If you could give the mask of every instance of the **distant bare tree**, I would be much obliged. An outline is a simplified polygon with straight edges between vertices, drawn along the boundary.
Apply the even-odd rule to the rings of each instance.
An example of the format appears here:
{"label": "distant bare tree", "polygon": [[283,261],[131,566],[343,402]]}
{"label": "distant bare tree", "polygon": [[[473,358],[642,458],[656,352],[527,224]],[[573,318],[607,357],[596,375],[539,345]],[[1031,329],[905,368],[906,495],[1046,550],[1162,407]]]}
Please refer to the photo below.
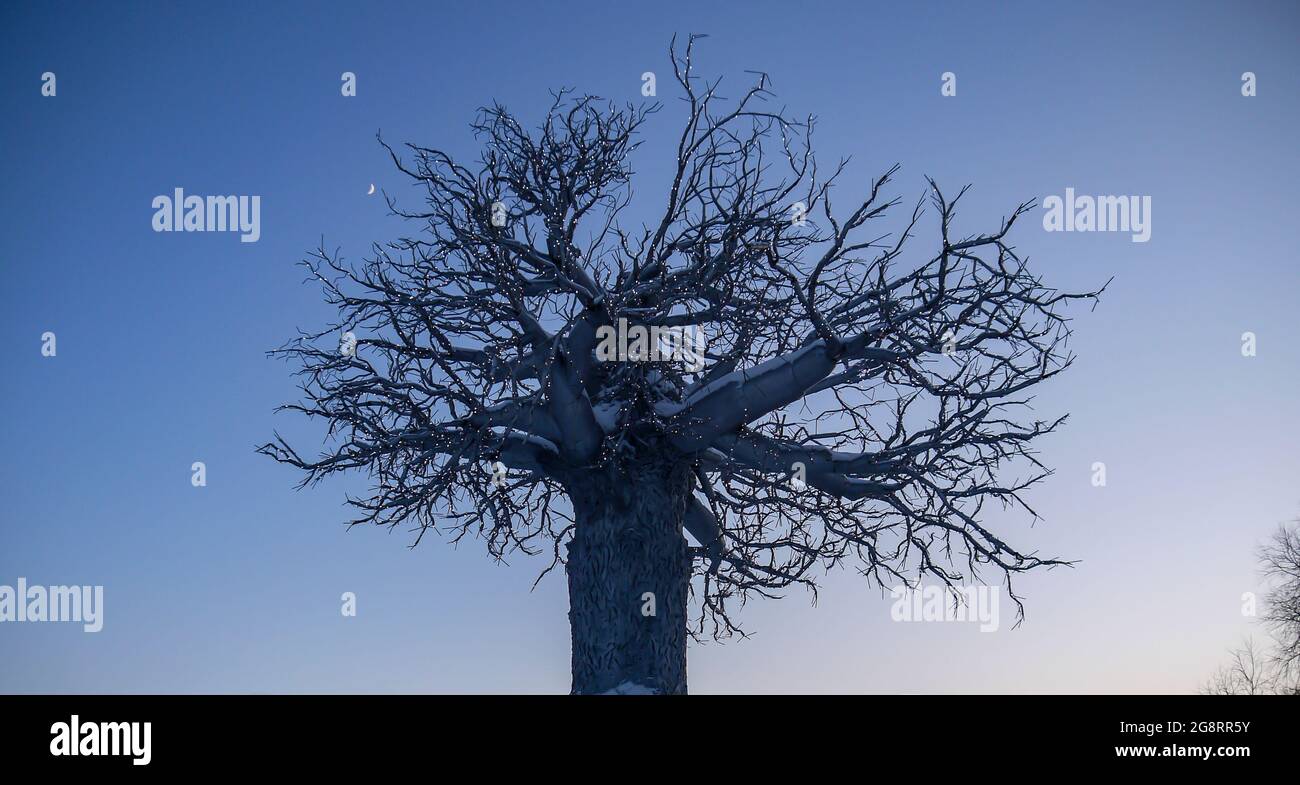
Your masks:
{"label": "distant bare tree", "polygon": [[1263,620],[1273,637],[1272,646],[1268,651],[1256,645],[1253,639],[1247,640],[1241,648],[1232,651],[1230,664],[1222,667],[1201,691],[1206,694],[1277,694],[1300,695],[1300,520],[1280,526],[1269,541],[1259,549],[1260,572],[1270,586],[1264,600]]}
{"label": "distant bare tree", "polygon": [[[379,246],[357,267],[322,248],[305,263],[340,319],[275,351],[301,366],[303,401],[284,407],[327,423],[328,450],[305,459],[279,436],[260,451],[304,471],[303,485],[349,469],[368,473],[371,493],[349,501],[361,512],[352,523],[413,524],[416,543],[430,529],[452,538],[480,535],[492,556],[545,550],[568,574],[574,693],[632,691],[685,692],[687,637],[740,633],[733,611],[749,599],[815,585],[815,570],[847,562],[882,586],[926,576],[951,584],[989,569],[1002,578],[1063,562],[1014,547],[983,524],[988,503],[1024,506],[1020,493],[1048,474],[1030,447],[1064,421],[1029,416],[1033,391],[1072,364],[1062,306],[1100,293],[1069,294],[1047,287],[1006,240],[1013,224],[1032,207],[1021,203],[993,233],[957,236],[956,204],[931,181],[927,201],[937,213],[937,248],[905,267],[901,261],[927,199],[892,234],[874,228],[899,201],[882,196],[897,167],[876,178],[845,215],[831,210],[832,187],[845,163],[822,178],[811,150],[812,125],[770,108],[766,75],[730,103],[692,71],[693,39],[669,54],[685,111],[663,206],[647,224],[629,228],[631,162],[641,128],[659,105],[623,108],[561,90],[539,127],[528,130],[500,104],[483,109],[472,127],[483,147],[479,163],[467,166],[441,150],[409,144],[391,160],[426,196],[422,209],[392,211],[420,224],[424,233]],[[701,353],[655,353],[655,334],[683,341],[684,331],[708,338]]]}
{"label": "distant bare tree", "polygon": [[1221,667],[1201,690],[1201,694],[1216,695],[1255,695],[1296,694],[1296,686],[1287,680],[1285,671],[1275,657],[1256,644],[1253,638],[1247,638],[1240,647],[1231,651],[1229,663]]}
{"label": "distant bare tree", "polygon": [[1263,618],[1277,642],[1276,656],[1281,667],[1292,677],[1300,677],[1300,519],[1289,524],[1279,526],[1271,540],[1261,548],[1259,556],[1264,577],[1272,584],[1266,597]]}

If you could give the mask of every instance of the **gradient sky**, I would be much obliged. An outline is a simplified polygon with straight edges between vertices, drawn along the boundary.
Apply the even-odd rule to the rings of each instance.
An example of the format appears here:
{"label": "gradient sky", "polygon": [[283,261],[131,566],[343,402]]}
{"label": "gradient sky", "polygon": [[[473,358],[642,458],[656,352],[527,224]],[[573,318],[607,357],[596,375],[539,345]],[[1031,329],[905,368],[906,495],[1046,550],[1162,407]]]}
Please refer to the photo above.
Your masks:
{"label": "gradient sky", "polygon": [[[1017,581],[1028,605],[1024,625],[982,635],[973,625],[891,623],[890,600],[847,568],[828,575],[816,607],[805,593],[749,605],[742,618],[752,639],[690,648],[692,692],[1193,692],[1256,625],[1241,614],[1241,593],[1258,589],[1253,550],[1277,524],[1300,514],[1298,183],[1300,13],[1294,3],[779,3],[222,4],[5,4],[0,11],[0,115],[3,119],[0,257],[0,477],[0,583],[103,584],[106,608],[102,633],[64,624],[0,624],[0,692],[566,692],[570,684],[566,586],[559,574],[528,590],[545,561],[521,557],[496,565],[479,542],[411,548],[407,532],[343,528],[345,481],[295,492],[296,473],[252,452],[276,428],[302,447],[319,443],[319,428],[272,409],[296,396],[289,367],[263,353],[330,315],[295,263],[322,239],[352,259],[412,228],[389,215],[370,183],[412,206],[419,195],[397,176],[374,135],[476,154],[467,126],[476,107],[496,99],[531,121],[560,86],[639,104],[642,72],[656,71],[666,108],[649,123],[635,186],[642,198],[660,196],[680,120],[665,50],[673,33],[707,32],[696,63],[738,92],[750,70],[765,70],[791,113],[816,113],[822,161],[852,156],[839,201],[897,161],[904,166],[891,193],[913,201],[929,175],[950,190],[973,183],[957,222],[962,234],[987,230],[1020,201],[1064,192],[1152,196],[1152,240],[1133,244],[1125,234],[1045,233],[1038,211],[1012,237],[1051,284],[1080,290],[1116,279],[1096,311],[1075,310],[1075,367],[1039,392],[1040,415],[1072,414],[1065,428],[1042,443],[1041,458],[1058,473],[1027,495],[1043,520],[996,513],[985,522],[1015,545],[1081,563]],[[178,186],[193,194],[261,194],[261,241],[244,245],[233,233],[154,233],[150,200]],[[932,223],[912,243],[917,259],[937,242]],[[340,97],[341,72],[357,73],[358,96]],[[190,486],[191,462],[206,462],[208,487]],[[339,595],[357,593],[358,617],[341,617]],[[57,73],[57,98],[40,96],[42,72]],[[40,335],[57,333],[58,357],[41,357]],[[1258,357],[1240,355],[1242,332],[1257,333]],[[940,97],[942,72],[957,74],[958,96]],[[1241,72],[1257,73],[1258,96],[1241,96]],[[1091,486],[1092,462],[1107,463],[1107,487]]]}

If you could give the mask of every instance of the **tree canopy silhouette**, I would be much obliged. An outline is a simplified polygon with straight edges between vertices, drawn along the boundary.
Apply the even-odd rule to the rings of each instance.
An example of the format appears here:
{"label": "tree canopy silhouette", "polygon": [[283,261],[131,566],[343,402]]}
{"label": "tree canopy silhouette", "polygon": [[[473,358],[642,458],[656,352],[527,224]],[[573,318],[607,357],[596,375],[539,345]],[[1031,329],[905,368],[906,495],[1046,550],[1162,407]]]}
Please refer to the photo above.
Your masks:
{"label": "tree canopy silhouette", "polygon": [[[633,161],[645,126],[661,105],[625,106],[561,90],[538,127],[529,128],[499,104],[482,109],[472,126],[483,152],[473,165],[424,146],[386,147],[396,167],[424,190],[420,209],[391,208],[423,231],[382,245],[357,266],[322,248],[305,261],[339,318],[274,352],[301,366],[303,399],[286,407],[327,424],[326,451],[308,459],[279,437],[259,450],[305,471],[304,484],[350,469],[368,473],[372,491],[349,502],[359,511],[353,523],[414,526],[416,542],[431,529],[456,540],[477,534],[498,559],[511,551],[544,552],[568,574],[574,692],[686,691],[686,638],[740,633],[735,611],[748,600],[814,584],[820,570],[848,563],[882,586],[927,577],[950,584],[992,571],[1003,577],[1064,562],[1018,549],[980,523],[988,502],[1025,507],[1021,492],[1048,474],[1030,447],[1066,418],[1036,420],[1029,405],[1034,388],[1071,365],[1063,305],[1101,293],[1064,294],[1041,283],[1006,238],[1031,203],[1020,204],[990,233],[959,236],[953,222],[962,191],[948,199],[935,183],[891,231],[879,227],[901,202],[884,196],[897,166],[876,177],[846,212],[832,209],[832,192],[846,162],[822,174],[811,149],[814,124],[773,108],[766,75],[732,100],[693,73],[694,38],[669,54],[685,108],[667,195],[652,212],[632,207]],[[929,207],[937,218],[937,249],[918,258],[905,251]],[[677,336],[665,352],[649,352],[645,335]]]}

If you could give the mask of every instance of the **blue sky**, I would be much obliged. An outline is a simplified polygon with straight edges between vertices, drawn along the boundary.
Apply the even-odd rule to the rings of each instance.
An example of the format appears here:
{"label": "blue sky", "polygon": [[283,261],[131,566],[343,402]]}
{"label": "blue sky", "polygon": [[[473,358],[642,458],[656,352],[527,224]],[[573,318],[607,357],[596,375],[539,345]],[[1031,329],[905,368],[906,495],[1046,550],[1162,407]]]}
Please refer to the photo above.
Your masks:
{"label": "blue sky", "polygon": [[[703,33],[697,65],[739,91],[748,70],[765,70],[791,113],[816,113],[822,160],[853,156],[841,188],[862,188],[896,161],[903,166],[892,192],[910,203],[930,176],[952,191],[971,182],[958,229],[986,231],[1019,202],[1065,192],[1151,195],[1152,240],[1133,244],[1125,234],[1045,233],[1036,212],[1013,238],[1051,284],[1079,290],[1116,278],[1096,311],[1075,314],[1077,365],[1038,395],[1042,414],[1071,413],[1067,426],[1042,445],[1042,460],[1058,472],[1028,497],[1044,519],[1030,529],[1024,515],[994,513],[987,522],[1020,546],[1081,560],[1075,568],[1030,576],[1017,584],[1028,598],[1025,624],[986,635],[969,625],[891,623],[888,600],[847,569],[828,575],[817,606],[803,593],[745,609],[752,640],[690,649],[692,692],[1191,692],[1254,625],[1240,613],[1242,592],[1258,590],[1252,551],[1276,524],[1300,514],[1298,262],[1294,241],[1299,190],[1297,9],[1293,3],[1095,3],[1072,8],[1040,3],[571,3],[417,4],[7,5],[0,12],[3,233],[0,237],[0,397],[7,415],[0,424],[0,583],[103,584],[106,608],[103,632],[56,624],[0,624],[0,692],[567,692],[569,680],[565,583],[558,575],[529,590],[544,561],[520,557],[495,565],[477,542],[410,548],[407,532],[342,528],[345,481],[294,492],[295,474],[252,452],[275,429],[308,446],[320,431],[273,409],[296,394],[288,367],[263,353],[330,315],[295,263],[323,239],[351,259],[411,228],[388,214],[372,183],[411,206],[419,196],[399,179],[374,137],[439,146],[470,159],[476,151],[467,124],[478,106],[497,99],[526,119],[540,116],[554,87],[640,103],[641,73],[655,70],[666,107],[648,125],[635,186],[642,199],[660,196],[681,114],[672,99],[666,50],[672,34]],[[178,187],[194,194],[261,194],[261,240],[249,244],[228,233],[154,233],[151,200]],[[340,617],[339,594],[356,592],[358,616]],[[208,486],[190,486],[191,462],[206,462]],[[340,96],[341,72],[357,74],[357,96]],[[41,356],[42,332],[57,333],[57,357]],[[956,73],[958,95],[940,96],[941,73]],[[1242,332],[1257,334],[1258,356],[1241,356]],[[1241,96],[1242,72],[1257,74],[1258,95]],[[1092,487],[1093,462],[1107,463],[1107,487]],[[40,95],[43,72],[57,74],[57,96]]]}

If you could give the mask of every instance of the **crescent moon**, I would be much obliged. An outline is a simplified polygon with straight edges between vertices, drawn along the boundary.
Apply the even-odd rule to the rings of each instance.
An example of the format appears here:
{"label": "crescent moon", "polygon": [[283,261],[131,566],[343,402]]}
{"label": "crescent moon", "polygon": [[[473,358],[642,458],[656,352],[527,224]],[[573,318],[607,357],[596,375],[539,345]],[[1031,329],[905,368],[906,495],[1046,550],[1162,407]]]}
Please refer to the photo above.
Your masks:
{"label": "crescent moon", "polygon": [[372,195],[375,191],[375,187],[373,183],[371,183],[367,195]]}

